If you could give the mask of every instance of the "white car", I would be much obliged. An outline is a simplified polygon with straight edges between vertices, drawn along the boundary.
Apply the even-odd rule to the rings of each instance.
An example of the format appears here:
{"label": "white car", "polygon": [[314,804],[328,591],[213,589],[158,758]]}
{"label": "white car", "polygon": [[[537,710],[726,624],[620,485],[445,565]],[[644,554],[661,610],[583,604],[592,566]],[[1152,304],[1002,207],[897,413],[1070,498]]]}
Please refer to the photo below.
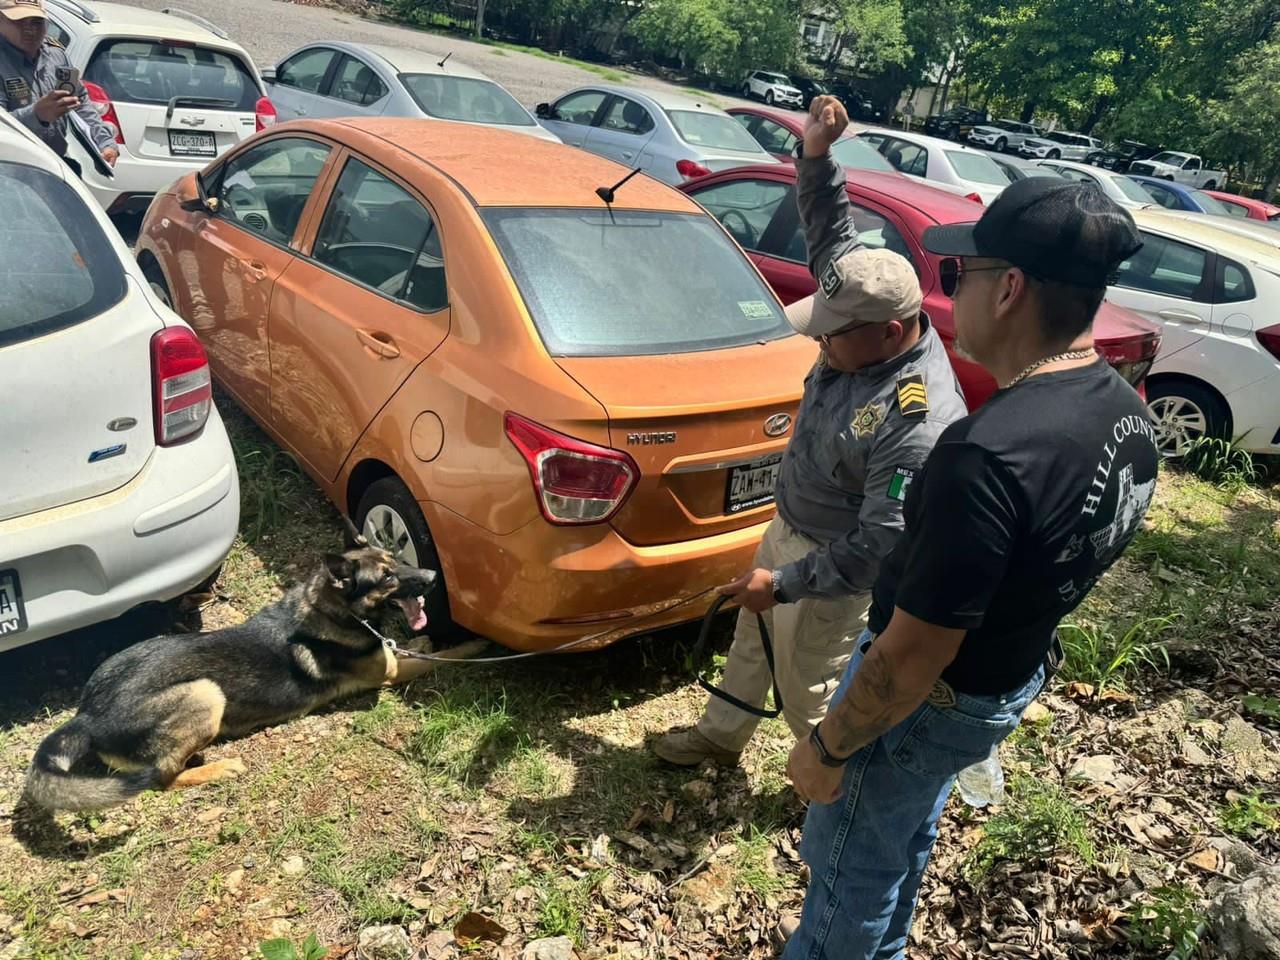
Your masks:
{"label": "white car", "polygon": [[1193,188],[1213,189],[1226,182],[1226,171],[1204,168],[1201,156],[1172,151],[1164,151],[1146,160],[1136,161],[1130,165],[1129,172],[1177,182]]}
{"label": "white car", "polygon": [[1042,135],[1041,129],[1030,124],[1011,120],[999,119],[973,127],[966,140],[975,146],[989,148],[1001,153],[1011,149],[1016,151],[1028,137]]}
{"label": "white car", "polygon": [[1266,244],[1280,249],[1280,224],[1262,221],[1238,218],[1230,215],[1215,215],[1189,211],[1160,208],[1161,213],[1168,219],[1211,225],[1219,230]]}
{"label": "white car", "polygon": [[275,123],[276,114],[250,56],[219,27],[185,12],[162,13],[114,3],[45,0],[50,35],[63,44],[74,67],[80,69],[87,93],[106,122],[115,128],[120,156],[111,178],[97,172],[84,147],[72,139],[68,155],[80,165],[85,182],[101,206],[112,214],[144,212],[154,195],[175,180],[203,166],[245,138]]}
{"label": "white car", "polygon": [[1202,217],[1194,223],[1155,209],[1131,210],[1144,239],[1142,250],[1120,266],[1116,283],[1108,288],[1107,300],[1140,313],[1162,327],[1162,345],[1146,380],[1146,395],[1162,454],[1180,457],[1197,438],[1207,435],[1231,438],[1253,453],[1280,454],[1280,327],[1274,305],[1280,301],[1280,249],[1224,230]]}
{"label": "white car", "polygon": [[282,120],[355,116],[417,117],[490,126],[558,143],[560,139],[540,126],[532,115],[504,87],[452,57],[380,45],[339,42],[325,42],[306,45],[283,59],[275,68],[263,71],[268,93]]}
{"label": "white car", "polygon": [[1110,198],[1122,207],[1137,208],[1157,205],[1156,200],[1137,182],[1124,175],[1076,162],[1056,160],[1037,161],[1037,166],[1050,169],[1067,179],[1095,184]]}
{"label": "white car", "polygon": [[116,231],[86,189],[49,149],[0,109],[0,246],[0,401],[5,439],[0,482],[0,652],[117,616],[142,603],[179,597],[217,571],[235,536],[239,517],[238,477],[228,437],[211,399],[209,369],[203,348],[191,329],[157,299]]}
{"label": "white car", "polygon": [[1062,131],[1052,131],[1039,136],[1027,137],[1017,151],[1022,157],[1041,159],[1064,159],[1085,162],[1091,153],[1103,149],[1102,141],[1077,133]]}
{"label": "white car", "polygon": [[803,93],[793,85],[788,77],[780,73],[758,70],[747,74],[741,86],[742,96],[747,99],[762,99],[768,104],[789,106],[799,109],[803,107]]}
{"label": "white car", "polygon": [[1008,177],[999,165],[986,153],[944,139],[872,127],[857,133],[858,137],[873,145],[899,172],[933,186],[984,204],[990,204],[1009,183]]}

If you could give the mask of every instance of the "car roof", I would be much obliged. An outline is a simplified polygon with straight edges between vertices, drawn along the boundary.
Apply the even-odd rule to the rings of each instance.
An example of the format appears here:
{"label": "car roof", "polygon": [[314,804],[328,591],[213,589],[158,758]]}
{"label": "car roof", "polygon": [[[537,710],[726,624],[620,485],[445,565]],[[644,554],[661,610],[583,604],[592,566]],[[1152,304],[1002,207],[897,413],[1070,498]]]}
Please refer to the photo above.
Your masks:
{"label": "car roof", "polygon": [[1238,258],[1259,262],[1271,270],[1280,269],[1280,249],[1264,240],[1242,235],[1220,227],[1213,219],[1182,217],[1173,212],[1144,208],[1130,211],[1138,225],[1199,243]]}
{"label": "car roof", "polygon": [[592,89],[648,103],[651,106],[664,110],[684,110],[723,114],[724,111],[707,102],[705,98],[696,98],[674,92],[653,90],[610,84],[586,84],[574,90]]}
{"label": "car roof", "polygon": [[1164,187],[1178,194],[1188,196],[1193,192],[1193,188],[1173,180],[1168,180],[1143,174],[1135,173],[1126,173],[1125,175],[1142,183],[1150,183]]}
{"label": "car roof", "polygon": [[[453,179],[477,206],[602,207],[604,202],[595,194],[598,187],[614,185],[629,173],[626,167],[582,150],[491,127],[411,118],[373,117],[284,123],[275,129],[309,129],[370,154],[371,158],[392,165],[405,154]],[[636,177],[619,190],[612,206],[620,210],[653,210],[677,212],[702,212],[687,198],[669,186],[647,177]]]}
{"label": "car roof", "polygon": [[987,152],[966,146],[951,140],[896,130],[886,127],[868,127],[858,133],[875,133],[893,136],[906,142],[935,149],[943,149],[987,156]]}
{"label": "car roof", "polygon": [[771,108],[743,105],[734,105],[725,111],[730,115],[749,114],[763,117],[774,121],[785,127],[794,133],[803,130],[803,119],[805,115]]}
{"label": "car roof", "polygon": [[[123,4],[93,0],[63,5],[51,0],[47,6],[65,22],[69,22],[79,32],[86,32],[99,36],[130,35],[180,40],[230,48],[244,53],[243,47],[234,40],[222,37],[205,27],[185,17]],[[74,12],[78,5],[97,15],[98,21],[87,23]]]}
{"label": "car roof", "polygon": [[7,111],[0,109],[0,161],[14,162],[37,167],[66,179],[66,173],[69,169],[64,164],[51,162],[56,158],[48,148]]}
{"label": "car roof", "polygon": [[1280,212],[1280,206],[1257,198],[1245,197],[1241,195],[1214,189],[1204,189],[1204,192],[1224,202],[1232,202],[1244,205],[1267,212]]}
{"label": "car roof", "polygon": [[384,45],[341,41],[329,43],[317,43],[308,46],[329,46],[359,56],[381,58],[396,73],[417,73],[455,76],[475,79],[490,80],[486,75],[451,56],[443,67],[439,66],[443,56],[422,51]]}

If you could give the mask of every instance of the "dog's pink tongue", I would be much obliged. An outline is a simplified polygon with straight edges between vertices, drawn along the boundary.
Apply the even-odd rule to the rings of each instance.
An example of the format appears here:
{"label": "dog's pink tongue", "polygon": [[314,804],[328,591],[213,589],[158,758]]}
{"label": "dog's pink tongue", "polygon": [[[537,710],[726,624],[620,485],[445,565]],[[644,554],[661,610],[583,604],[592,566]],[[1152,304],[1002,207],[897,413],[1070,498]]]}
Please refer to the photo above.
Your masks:
{"label": "dog's pink tongue", "polygon": [[428,619],[424,609],[424,602],[422,597],[412,597],[398,600],[404,614],[411,629],[417,631],[425,629],[428,624]]}

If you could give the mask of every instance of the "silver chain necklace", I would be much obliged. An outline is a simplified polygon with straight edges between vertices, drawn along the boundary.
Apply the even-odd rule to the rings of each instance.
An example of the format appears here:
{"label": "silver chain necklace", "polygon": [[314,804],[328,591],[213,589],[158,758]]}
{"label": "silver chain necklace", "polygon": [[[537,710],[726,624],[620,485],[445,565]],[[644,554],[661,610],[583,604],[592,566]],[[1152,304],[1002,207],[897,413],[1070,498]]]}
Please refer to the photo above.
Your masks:
{"label": "silver chain necklace", "polygon": [[1086,359],[1096,356],[1095,348],[1089,348],[1065,352],[1038,360],[1030,364],[1008,383],[1004,389],[1008,389],[1016,385],[1043,366],[1061,361]]}

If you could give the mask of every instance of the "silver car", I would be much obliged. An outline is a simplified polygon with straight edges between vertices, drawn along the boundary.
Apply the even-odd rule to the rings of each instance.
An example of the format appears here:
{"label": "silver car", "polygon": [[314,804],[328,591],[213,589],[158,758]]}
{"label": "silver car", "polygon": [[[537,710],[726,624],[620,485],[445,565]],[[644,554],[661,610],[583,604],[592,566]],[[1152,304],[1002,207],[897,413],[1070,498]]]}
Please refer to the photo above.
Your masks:
{"label": "silver car", "polygon": [[718,170],[747,165],[777,163],[737,121],[721,110],[690,97],[662,92],[643,91],[608,85],[595,85],[576,89],[549,103],[538,104],[535,111],[540,123],[562,141],[642,171],[673,186]]}
{"label": "silver car", "polygon": [[326,118],[350,116],[426,117],[440,120],[479,124],[525,134],[546,140],[556,140],[505,88],[450,56],[442,57],[419,51],[377,45],[342,42],[312,43],[293,52],[273,69],[262,71],[268,92],[282,122],[298,118]]}

